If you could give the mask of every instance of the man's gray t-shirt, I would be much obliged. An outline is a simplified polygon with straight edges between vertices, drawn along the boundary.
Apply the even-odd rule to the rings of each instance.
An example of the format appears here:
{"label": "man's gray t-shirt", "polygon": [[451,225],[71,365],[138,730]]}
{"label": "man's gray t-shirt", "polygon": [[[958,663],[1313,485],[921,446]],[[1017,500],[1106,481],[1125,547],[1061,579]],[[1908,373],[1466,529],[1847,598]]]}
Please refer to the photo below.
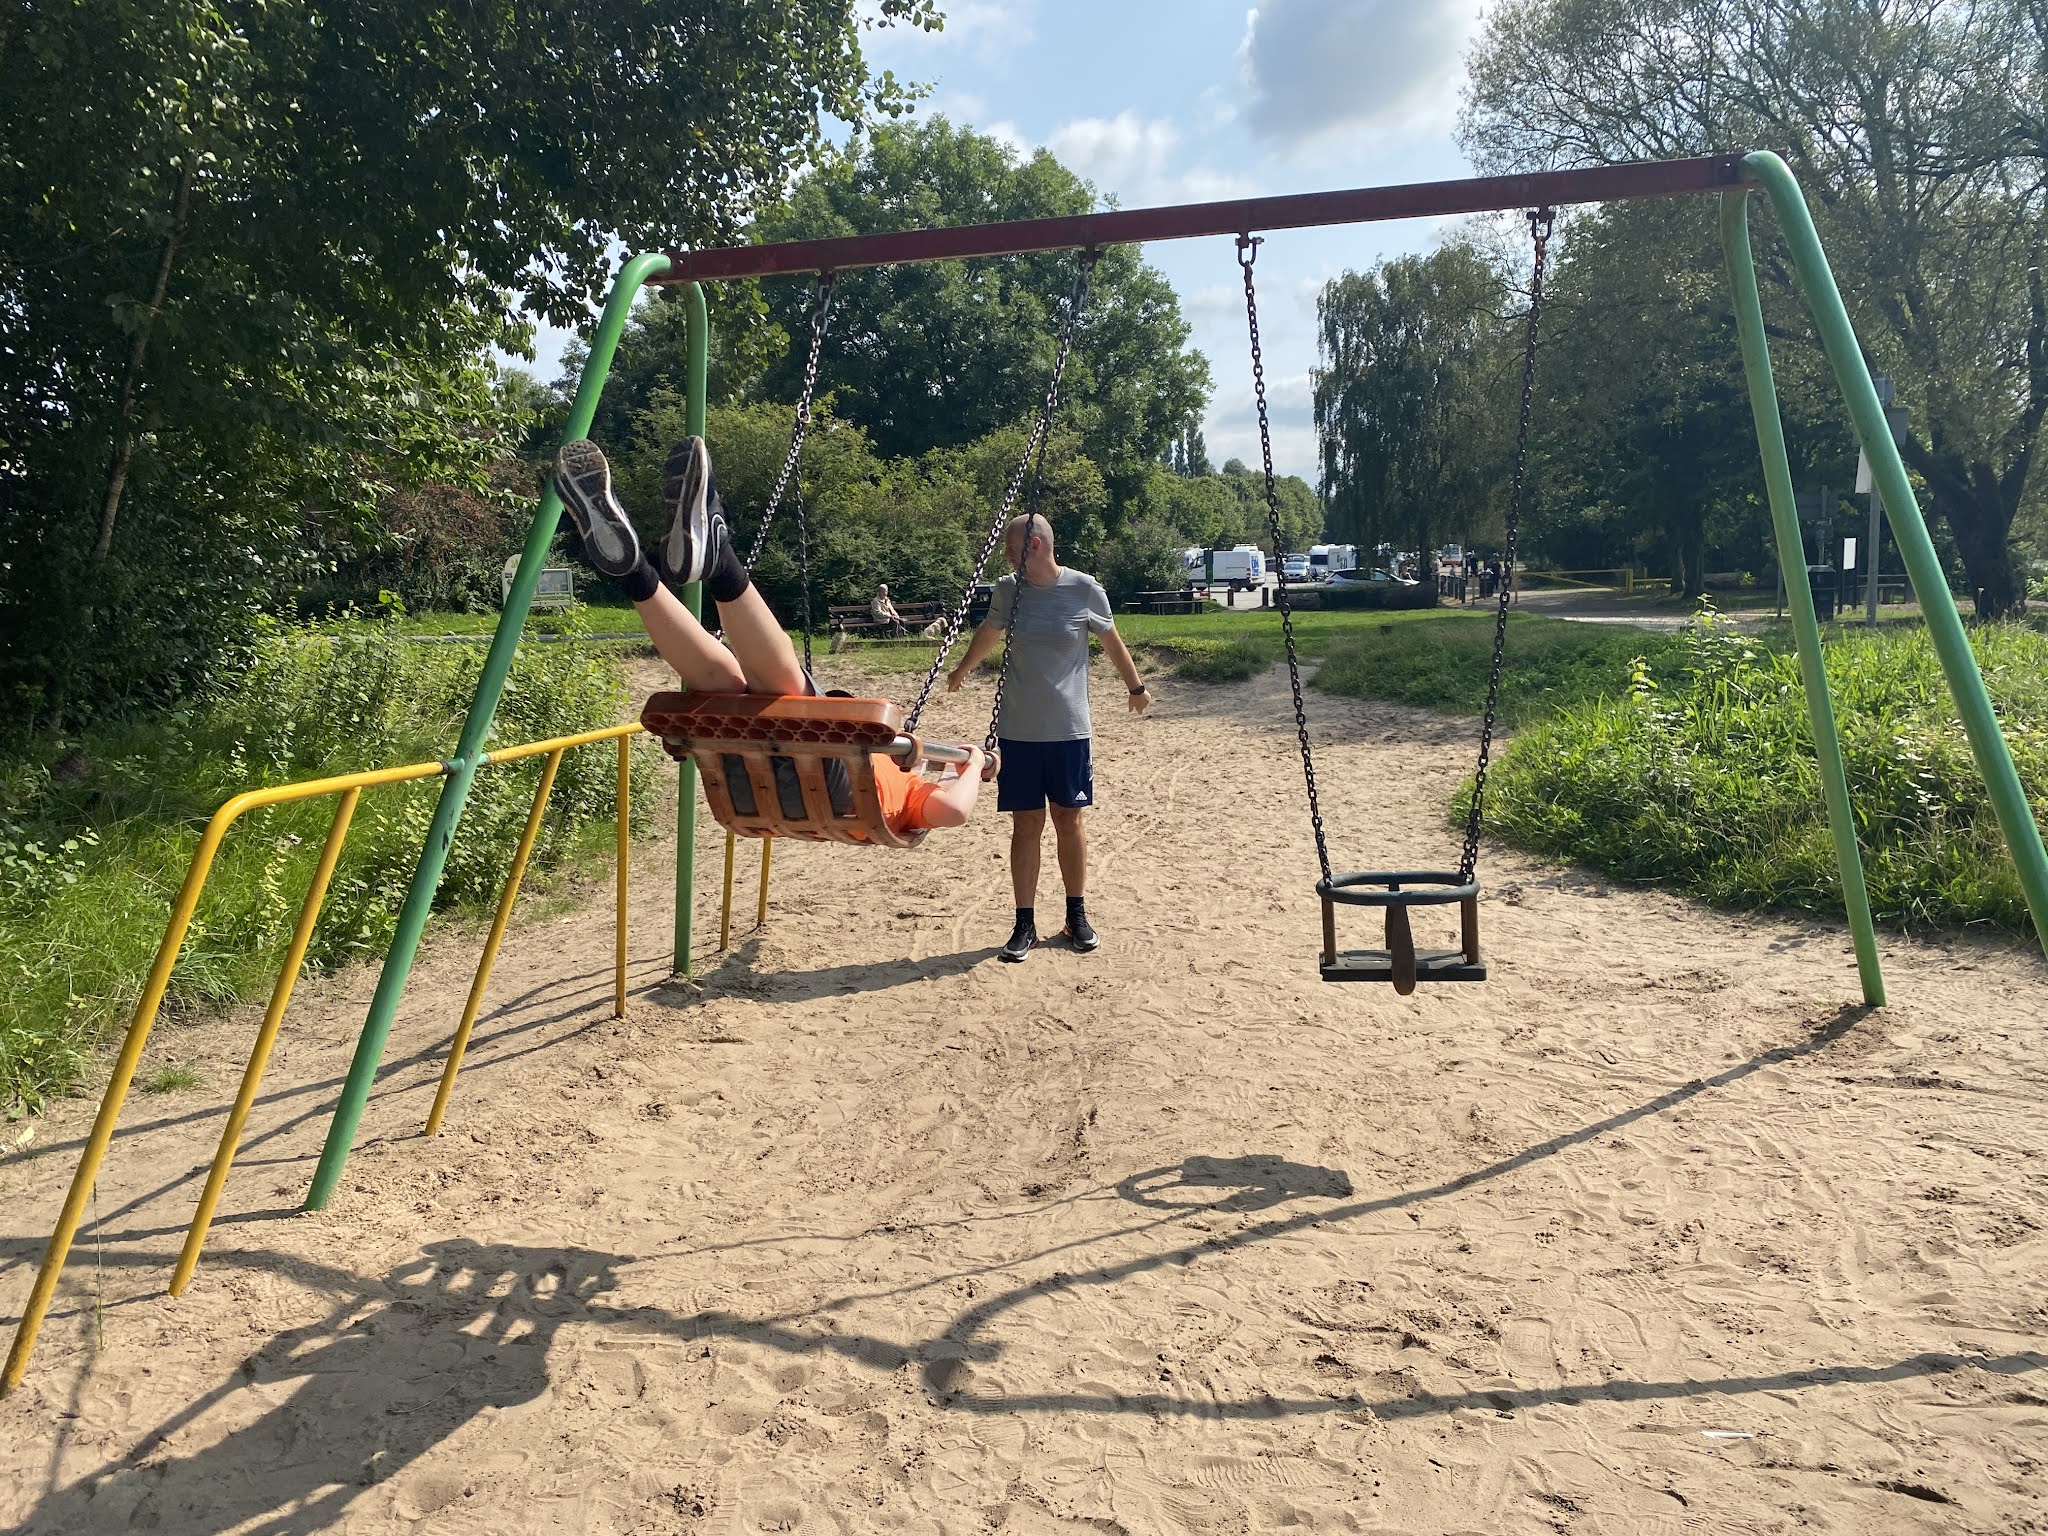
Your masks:
{"label": "man's gray t-shirt", "polygon": [[1091,735],[1087,682],[1090,634],[1111,630],[1113,621],[1106,593],[1094,577],[1062,566],[1054,583],[1044,587],[1025,584],[1021,604],[1015,604],[1019,578],[1013,573],[996,582],[988,621],[1007,630],[1014,604],[1018,614],[997,732],[1002,739],[1039,742],[1085,739]]}

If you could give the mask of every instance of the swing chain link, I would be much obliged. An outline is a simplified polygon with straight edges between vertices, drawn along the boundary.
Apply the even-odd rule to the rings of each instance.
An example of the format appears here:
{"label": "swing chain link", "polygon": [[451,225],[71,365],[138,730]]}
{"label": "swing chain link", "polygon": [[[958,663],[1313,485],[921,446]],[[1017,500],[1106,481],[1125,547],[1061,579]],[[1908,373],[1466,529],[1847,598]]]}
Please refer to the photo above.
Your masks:
{"label": "swing chain link", "polygon": [[[1037,455],[1042,474],[1042,448],[1049,435],[1058,406],[1061,381],[1086,300],[1092,272],[1102,253],[1091,247],[1083,251],[1068,302],[1068,311],[1042,408],[970,572],[958,604],[948,615],[940,634],[935,656],[904,724],[904,732],[913,734],[972,604],[976,584],[1005,531],[1027,474]],[[1023,584],[1020,572],[1009,618],[985,750],[995,752],[997,724],[1008,672],[1011,637],[1015,632],[1016,610]],[[1037,501],[1038,485],[1034,482],[1033,500]]]}
{"label": "swing chain link", "polygon": [[1268,520],[1275,560],[1283,573],[1276,586],[1306,790],[1323,887],[1329,886],[1332,876],[1325,826],[1321,814],[1287,581],[1284,576],[1285,549],[1278,504],[1253,269],[1261,239],[1246,232],[1237,237],[1237,259],[1243,275],[1257,416],[1260,436]]}
{"label": "swing chain link", "polygon": [[794,507],[796,518],[801,597],[803,668],[806,677],[810,677],[813,669],[812,638],[813,615],[808,544],[808,522],[800,479],[794,488]]}
{"label": "swing chain link", "polygon": [[823,341],[826,333],[836,274],[830,271],[820,272],[811,318],[812,332],[800,396],[796,406],[794,429],[789,449],[746,559],[747,570],[751,572],[757,564],[785,493],[797,471],[810,421]]}
{"label": "swing chain link", "polygon": [[1459,872],[1459,884],[1471,884],[1475,879],[1483,817],[1483,804],[1501,679],[1510,602],[1513,593],[1519,519],[1525,486],[1540,312],[1543,304],[1546,257],[1555,222],[1555,210],[1546,206],[1527,213],[1533,256],[1515,453],[1505,531],[1503,573],[1499,588],[1494,641],[1478,757]]}

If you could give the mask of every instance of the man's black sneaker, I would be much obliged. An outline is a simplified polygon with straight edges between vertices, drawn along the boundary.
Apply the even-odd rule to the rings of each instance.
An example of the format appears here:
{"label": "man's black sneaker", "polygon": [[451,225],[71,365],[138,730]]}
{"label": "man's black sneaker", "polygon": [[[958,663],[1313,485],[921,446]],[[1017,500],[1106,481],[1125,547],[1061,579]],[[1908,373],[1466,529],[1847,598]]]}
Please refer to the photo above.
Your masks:
{"label": "man's black sneaker", "polygon": [[1068,919],[1063,935],[1077,951],[1090,952],[1099,947],[1100,939],[1085,916],[1076,915]]}
{"label": "man's black sneaker", "polygon": [[637,534],[613,492],[609,466],[600,448],[585,438],[563,444],[556,457],[553,476],[556,489],[579,532],[588,558],[599,571],[614,578],[628,575],[640,565],[642,554]]}
{"label": "man's black sneaker", "polygon": [[731,540],[713,477],[708,449],[702,438],[692,436],[672,449],[665,467],[664,504],[672,523],[661,552],[664,575],[680,586],[701,581],[717,566],[721,547]]}
{"label": "man's black sneaker", "polygon": [[997,954],[1001,960],[1015,963],[1024,961],[1037,942],[1034,924],[1019,924]]}

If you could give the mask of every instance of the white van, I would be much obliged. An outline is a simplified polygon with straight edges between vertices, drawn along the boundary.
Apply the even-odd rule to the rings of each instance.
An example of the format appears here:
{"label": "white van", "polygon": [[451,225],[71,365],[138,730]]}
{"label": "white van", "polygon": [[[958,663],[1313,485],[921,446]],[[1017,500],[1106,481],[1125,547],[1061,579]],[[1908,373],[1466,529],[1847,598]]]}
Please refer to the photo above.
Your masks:
{"label": "white van", "polygon": [[1329,581],[1337,571],[1355,569],[1358,564],[1356,547],[1348,544],[1319,544],[1311,547],[1309,554],[1309,580]]}
{"label": "white van", "polygon": [[1186,558],[1190,579],[1195,585],[1209,587],[1226,586],[1232,591],[1251,590],[1264,585],[1266,566],[1264,553],[1253,545],[1241,544],[1229,549],[1188,550]]}

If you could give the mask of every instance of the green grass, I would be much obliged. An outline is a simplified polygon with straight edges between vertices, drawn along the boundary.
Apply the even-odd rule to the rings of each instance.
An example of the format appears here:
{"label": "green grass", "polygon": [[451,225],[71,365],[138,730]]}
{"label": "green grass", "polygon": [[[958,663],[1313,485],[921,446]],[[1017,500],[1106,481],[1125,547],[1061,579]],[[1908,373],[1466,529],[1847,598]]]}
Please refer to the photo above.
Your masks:
{"label": "green grass", "polygon": [[[1376,698],[1474,716],[1484,708],[1495,628],[1491,614],[1422,615],[1406,625],[1375,626],[1370,633],[1334,636],[1313,682],[1315,688],[1345,696]],[[1498,718],[1513,727],[1625,691],[1632,659],[1643,657],[1653,676],[1674,671],[1684,652],[1676,637],[1626,627],[1580,623],[1516,614],[1510,618],[1503,656]]]}
{"label": "green grass", "polygon": [[[482,647],[408,645],[395,624],[344,625],[338,633],[277,628],[179,711],[105,726],[78,740],[41,743],[33,753],[0,764],[0,1102],[0,1114],[18,1113],[81,1081],[100,1040],[127,1021],[206,818],[237,791],[372,767],[437,760],[451,750],[484,656]],[[167,1017],[214,1009],[269,989],[335,808],[326,798],[248,813],[228,835],[171,977]],[[364,792],[308,960],[319,968],[382,952],[388,942],[441,782],[434,779]],[[506,745],[619,721],[627,706],[620,666],[606,648],[552,645],[521,648],[502,700],[490,744]],[[493,901],[526,817],[541,765],[536,761],[480,772],[444,876],[440,904],[474,906]],[[536,863],[571,868],[584,848],[608,841],[616,754],[597,746],[564,757]],[[651,816],[651,799],[635,807],[636,820]]]}
{"label": "green grass", "polygon": [[201,1086],[202,1080],[198,1073],[188,1065],[173,1062],[164,1064],[139,1078],[136,1085],[140,1091],[149,1094],[161,1094],[186,1090]]}

